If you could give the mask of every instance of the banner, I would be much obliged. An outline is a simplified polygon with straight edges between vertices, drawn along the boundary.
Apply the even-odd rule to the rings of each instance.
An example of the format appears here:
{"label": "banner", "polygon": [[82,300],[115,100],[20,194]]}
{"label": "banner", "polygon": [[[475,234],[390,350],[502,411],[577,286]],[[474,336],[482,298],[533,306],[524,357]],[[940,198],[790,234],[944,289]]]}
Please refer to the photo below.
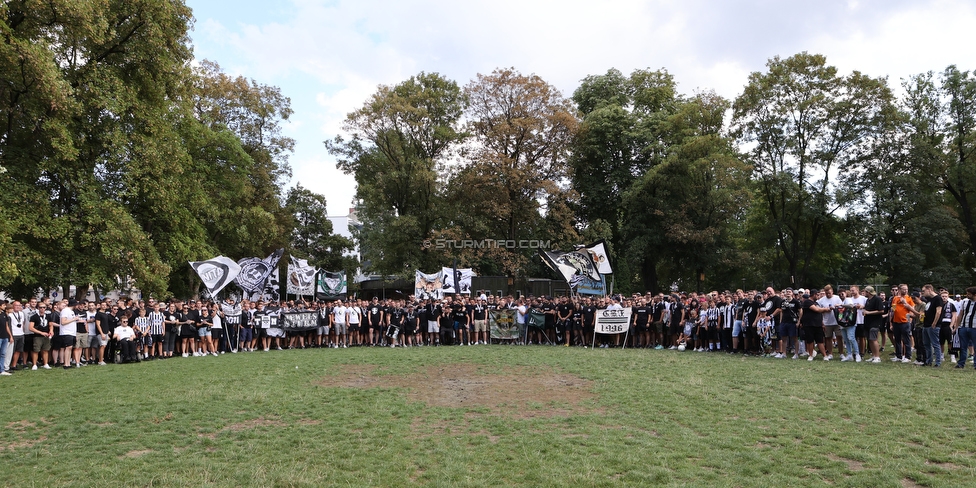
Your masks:
{"label": "banner", "polygon": [[523,331],[516,320],[517,310],[507,309],[503,310],[489,310],[489,326],[491,339],[508,340],[516,340],[522,337]]}
{"label": "banner", "polygon": [[347,282],[345,272],[329,272],[323,270],[319,272],[316,282],[316,295],[322,299],[330,299],[343,298],[347,293]]}
{"label": "banner", "polygon": [[547,265],[562,276],[572,289],[576,290],[583,281],[588,278],[596,282],[602,282],[602,278],[600,274],[597,270],[592,257],[587,250],[577,250],[569,252],[551,252],[540,250],[540,254]]}
{"label": "banner", "polygon": [[433,299],[441,299],[443,295],[441,275],[436,273],[432,274],[426,274],[416,269],[415,276],[415,297],[420,300]]}
{"label": "banner", "polygon": [[263,289],[257,298],[266,302],[280,302],[280,267],[276,266],[266,281]]}
{"label": "banner", "polygon": [[287,287],[286,291],[288,294],[301,295],[314,295],[315,274],[316,270],[314,266],[310,266],[306,260],[302,259],[298,259],[291,255],[291,264],[288,265],[287,272]]}
{"label": "banner", "polygon": [[613,269],[606,248],[605,241],[601,239],[585,248],[589,252],[598,272],[602,275],[607,274],[613,274]]}
{"label": "banner", "polygon": [[264,259],[261,259],[256,257],[244,258],[238,261],[241,271],[235,280],[238,287],[245,292],[245,295],[249,297],[263,291],[267,280],[276,268],[284,250],[282,247]]}
{"label": "banner", "polygon": [[620,310],[598,309],[596,313],[595,333],[608,334],[620,334],[625,333],[629,330],[629,326],[631,321],[632,308],[627,308]]}
{"label": "banner", "polygon": [[605,280],[598,282],[587,277],[580,281],[576,289],[576,293],[583,295],[598,295],[602,296],[606,295],[605,285],[607,284]]}
{"label": "banner", "polygon": [[299,312],[281,313],[280,318],[281,328],[287,331],[295,331],[315,329],[318,325],[318,313],[310,310],[305,312]]}
{"label": "banner", "polygon": [[543,312],[535,310],[531,310],[526,317],[527,321],[527,326],[530,327],[542,329],[545,328],[545,315]]}
{"label": "banner", "polygon": [[231,259],[224,256],[218,256],[209,260],[194,262],[188,262],[198,275],[209,292],[212,297],[218,294],[223,288],[237,277],[241,270],[240,266]]}
{"label": "banner", "polygon": [[442,293],[471,294],[471,279],[474,275],[473,269],[469,268],[462,269],[458,267],[457,271],[460,277],[459,282],[459,287],[455,286],[454,268],[444,267],[441,273],[442,289]]}

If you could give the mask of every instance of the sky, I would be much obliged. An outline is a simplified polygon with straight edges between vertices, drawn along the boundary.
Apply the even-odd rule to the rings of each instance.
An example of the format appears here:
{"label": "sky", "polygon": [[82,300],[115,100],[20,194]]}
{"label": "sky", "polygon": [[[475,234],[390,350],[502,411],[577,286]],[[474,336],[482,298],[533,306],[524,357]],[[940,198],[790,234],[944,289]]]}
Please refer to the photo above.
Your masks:
{"label": "sky", "polygon": [[354,178],[341,172],[322,142],[340,136],[346,114],[362,106],[379,85],[394,85],[422,71],[440,73],[463,86],[479,74],[510,66],[524,74],[536,74],[570,97],[583,78],[615,68],[626,74],[636,69],[665,69],[674,77],[682,94],[711,90],[731,100],[740,94],[750,73],[764,71],[767,60],[775,56],[785,58],[803,51],[821,54],[844,75],[856,70],[874,77],[885,76],[896,90],[905,77],[928,71],[940,72],[953,63],[963,70],[976,69],[972,30],[976,22],[976,3],[972,0],[903,0],[739,1],[671,0],[663,1],[425,0],[411,1],[339,0],[186,0],[196,17],[191,35],[195,59],[216,61],[225,72],[279,87],[290,100],[294,113],[283,125],[283,132],[297,142],[289,160],[294,174],[287,186],[300,185],[326,196],[329,215],[347,215],[355,192]]}

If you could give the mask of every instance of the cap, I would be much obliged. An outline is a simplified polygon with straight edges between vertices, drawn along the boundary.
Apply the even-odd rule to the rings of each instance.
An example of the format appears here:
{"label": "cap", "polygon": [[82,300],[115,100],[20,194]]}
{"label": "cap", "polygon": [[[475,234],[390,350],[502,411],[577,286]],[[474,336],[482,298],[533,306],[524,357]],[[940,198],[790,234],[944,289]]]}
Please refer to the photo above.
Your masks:
{"label": "cap", "polygon": [[69,307],[73,307],[77,306],[77,301],[74,299],[69,299],[67,306]]}
{"label": "cap", "polygon": [[810,294],[808,293],[804,293],[803,295],[802,293],[802,298],[806,299],[810,298]]}
{"label": "cap", "polygon": [[873,286],[867,286],[864,288],[864,292],[867,293],[874,294],[875,292],[875,290]]}

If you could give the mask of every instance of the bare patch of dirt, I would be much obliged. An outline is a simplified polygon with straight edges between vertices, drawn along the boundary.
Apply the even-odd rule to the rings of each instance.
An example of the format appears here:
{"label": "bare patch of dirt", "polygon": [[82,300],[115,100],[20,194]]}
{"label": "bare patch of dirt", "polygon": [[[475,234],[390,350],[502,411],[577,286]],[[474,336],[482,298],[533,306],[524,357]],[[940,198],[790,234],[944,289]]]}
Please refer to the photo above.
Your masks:
{"label": "bare patch of dirt", "polygon": [[321,386],[355,388],[406,388],[408,398],[434,406],[458,408],[488,408],[488,415],[498,415],[512,418],[565,417],[578,413],[589,413],[592,409],[582,406],[583,402],[594,398],[591,388],[593,383],[577,376],[547,369],[511,368],[500,374],[485,366],[470,364],[448,364],[428,367],[425,371],[407,375],[376,375],[373,367],[349,366],[343,372],[320,380],[317,384]]}
{"label": "bare patch of dirt", "polygon": [[133,458],[140,457],[149,453],[154,452],[150,449],[145,449],[143,450],[133,450],[126,453],[122,458]]}
{"label": "bare patch of dirt", "polygon": [[905,478],[901,480],[901,484],[903,488],[922,488],[922,485],[921,485],[910,479],[906,478]]}
{"label": "bare patch of dirt", "polygon": [[938,462],[929,460],[924,464],[938,467],[949,470],[963,469],[963,466],[958,465],[950,462]]}
{"label": "bare patch of dirt", "polygon": [[0,445],[0,452],[9,451],[13,451],[19,449],[30,448],[41,442],[45,441],[48,437],[42,435],[35,439],[25,439],[9,443],[5,445]]}
{"label": "bare patch of dirt", "polygon": [[36,424],[25,419],[25,420],[18,421],[14,422],[10,422],[6,424],[7,429],[22,431],[28,428],[36,427]]}
{"label": "bare patch of dirt", "polygon": [[790,396],[790,399],[809,404],[814,405],[816,404],[816,401],[810,399],[795,397],[797,396]]}
{"label": "bare patch of dirt", "polygon": [[827,457],[832,461],[845,463],[850,471],[860,471],[864,469],[864,464],[858,461],[845,458],[834,455],[828,455]]}

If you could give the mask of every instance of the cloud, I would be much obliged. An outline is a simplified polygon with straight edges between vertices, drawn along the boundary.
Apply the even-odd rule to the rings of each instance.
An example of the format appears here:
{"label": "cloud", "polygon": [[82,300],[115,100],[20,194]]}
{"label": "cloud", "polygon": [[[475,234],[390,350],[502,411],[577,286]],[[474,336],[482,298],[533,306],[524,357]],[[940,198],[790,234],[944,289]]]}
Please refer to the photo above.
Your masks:
{"label": "cloud", "polygon": [[[818,2],[772,2],[768,0],[717,2],[709,0],[655,1],[546,1],[498,0],[494,2],[341,0],[334,1],[294,0],[290,2],[255,2],[235,8],[209,9],[207,18],[198,18],[194,38],[198,56],[210,57],[230,72],[278,86],[292,99],[296,122],[284,128],[298,142],[293,160],[295,180],[328,196],[331,213],[345,213],[354,187],[353,179],[334,170],[335,162],[320,143],[339,134],[346,114],[362,105],[379,84],[395,84],[421,71],[438,72],[464,85],[479,73],[487,73],[499,67],[513,67],[526,74],[534,72],[570,96],[582,78],[616,68],[627,74],[637,68],[665,68],[675,77],[683,94],[710,89],[729,99],[740,93],[750,72],[764,70],[766,61],[773,56],[787,57],[803,50],[823,54],[844,73],[856,69],[873,76],[890,75],[893,86],[904,76],[971,60],[969,30],[976,22],[975,7],[963,0],[829,0]],[[271,19],[258,20],[262,8],[273,12]]]}

